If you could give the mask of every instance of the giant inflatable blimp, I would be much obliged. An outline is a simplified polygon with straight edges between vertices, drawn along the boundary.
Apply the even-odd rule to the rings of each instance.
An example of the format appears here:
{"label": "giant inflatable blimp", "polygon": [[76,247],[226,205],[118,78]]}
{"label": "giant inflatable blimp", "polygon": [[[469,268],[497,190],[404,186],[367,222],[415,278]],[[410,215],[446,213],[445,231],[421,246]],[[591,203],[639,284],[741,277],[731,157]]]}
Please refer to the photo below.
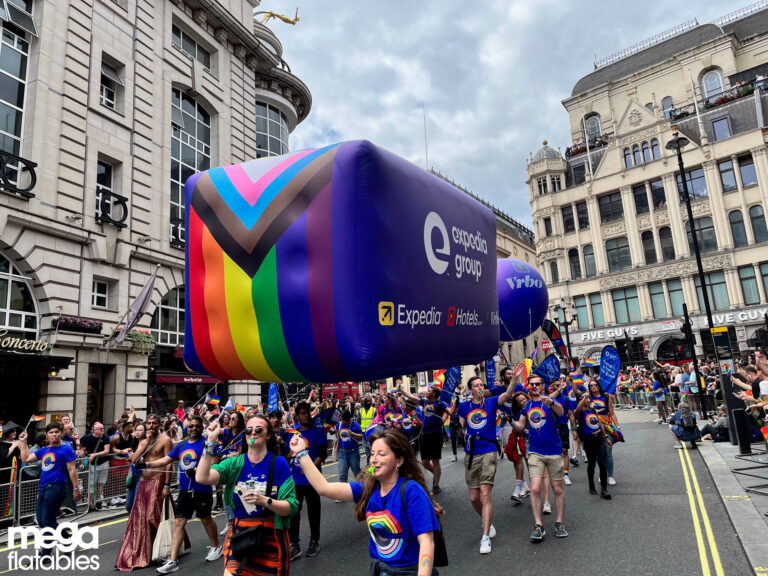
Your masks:
{"label": "giant inflatable blimp", "polygon": [[453,365],[476,363],[496,354],[499,338],[495,221],[493,212],[449,183],[366,141],[355,141],[203,171],[186,182],[186,334],[184,358],[188,368],[224,379],[331,382],[371,380]]}
{"label": "giant inflatable blimp", "polygon": [[548,298],[548,291],[544,280],[538,271],[528,263],[513,259],[499,259],[497,265],[497,285],[499,297],[500,325],[500,341],[515,341],[526,337],[540,327],[547,314]]}

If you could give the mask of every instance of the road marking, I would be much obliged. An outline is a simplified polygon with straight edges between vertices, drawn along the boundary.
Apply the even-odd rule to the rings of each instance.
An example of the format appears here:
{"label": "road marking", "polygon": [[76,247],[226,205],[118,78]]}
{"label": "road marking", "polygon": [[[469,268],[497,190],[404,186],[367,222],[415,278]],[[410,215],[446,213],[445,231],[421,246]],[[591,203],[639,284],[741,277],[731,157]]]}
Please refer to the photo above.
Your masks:
{"label": "road marking", "polygon": [[703,497],[701,493],[696,473],[690,458],[688,450],[684,448],[683,451],[687,462],[690,468],[692,478],[697,497],[697,499],[705,528],[712,558],[717,576],[724,576],[723,569],[718,549],[711,526],[707,510],[703,501]]}
{"label": "road marking", "polygon": [[703,576],[711,576],[710,568],[702,535],[701,528],[696,508],[688,470],[686,464],[682,451],[677,454],[679,454],[681,465],[683,471],[686,488],[693,521],[695,534],[697,543],[700,562],[702,569]]}
{"label": "road marking", "polygon": [[751,500],[751,498],[747,495],[727,495],[722,497],[723,501],[742,500]]}

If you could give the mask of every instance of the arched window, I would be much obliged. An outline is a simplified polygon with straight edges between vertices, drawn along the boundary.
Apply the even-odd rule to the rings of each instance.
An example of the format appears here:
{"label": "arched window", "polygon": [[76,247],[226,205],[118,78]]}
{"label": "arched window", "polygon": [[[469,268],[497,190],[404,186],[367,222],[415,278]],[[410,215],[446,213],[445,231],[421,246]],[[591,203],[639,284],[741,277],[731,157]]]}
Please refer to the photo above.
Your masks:
{"label": "arched window", "polygon": [[632,156],[631,152],[629,148],[625,148],[624,151],[624,159],[626,168],[631,168],[633,165],[632,160]]}
{"label": "arched window", "polygon": [[[696,236],[701,253],[709,253],[718,251],[717,242],[712,218],[707,217],[694,220],[695,224]],[[693,239],[691,232],[690,222],[686,222],[686,230],[688,241],[690,254],[694,254]]]}
{"label": "arched window", "polygon": [[650,112],[654,112],[654,106],[652,102],[648,102],[645,106]]}
{"label": "arched window", "polygon": [[591,245],[585,245],[583,248],[583,252],[585,268],[586,277],[592,277],[596,276],[596,267],[593,246]]}
{"label": "arched window", "polygon": [[150,325],[150,329],[154,334],[157,345],[184,347],[185,325],[185,288],[181,286],[173,289],[164,296],[154,313]]}
{"label": "arched window", "polygon": [[552,261],[551,263],[550,261],[550,268],[551,280],[552,284],[556,284],[559,283],[559,275],[557,263],[556,261]]}
{"label": "arched window", "polygon": [[24,338],[34,340],[38,338],[38,319],[36,302],[26,279],[19,270],[4,256],[0,255],[0,330],[5,331],[6,336]]}
{"label": "arched window", "polygon": [[742,214],[740,210],[735,210],[729,213],[729,220],[734,246],[736,248],[748,245],[748,243]]}
{"label": "arched window", "polygon": [[721,95],[723,91],[723,82],[722,75],[719,69],[712,69],[703,75],[701,82],[702,93],[705,99],[712,101]]}
{"label": "arched window", "polygon": [[651,142],[652,155],[654,159],[659,159],[660,157],[660,151],[659,144],[657,139],[652,139]]}
{"label": "arched window", "polygon": [[593,115],[585,119],[586,138],[591,142],[601,135],[601,122],[599,114],[593,114]]}
{"label": "arched window", "polygon": [[642,145],[642,150],[643,158],[646,163],[651,161],[651,155],[649,146],[647,142],[643,142]]}
{"label": "arched window", "polygon": [[632,149],[633,154],[634,162],[635,165],[639,165],[642,163],[642,159],[641,155],[640,148],[638,145],[634,145]]}
{"label": "arched window", "polygon": [[675,260],[675,249],[670,227],[663,227],[659,229],[659,237],[662,254],[662,258],[664,262],[673,261]]}
{"label": "arched window", "polygon": [[185,242],[185,231],[184,226],[185,208],[184,185],[188,178],[197,172],[209,169],[211,156],[211,128],[210,115],[195,99],[178,89],[172,89],[172,108],[171,171],[170,226],[170,243],[175,246],[183,246]]}
{"label": "arched window", "polygon": [[573,280],[581,278],[581,267],[580,263],[578,250],[575,248],[568,250],[568,256],[571,278]]}
{"label": "arched window", "polygon": [[768,241],[768,230],[766,227],[766,223],[762,206],[758,205],[750,207],[749,212],[752,228],[756,243],[760,243]]}
{"label": "arched window", "polygon": [[674,107],[672,96],[668,96],[663,98],[661,103],[663,112],[664,112],[664,117],[669,119],[672,116]]}
{"label": "arched window", "polygon": [[656,251],[654,243],[653,233],[650,231],[646,231],[642,233],[641,237],[645,260],[646,265],[655,264],[657,261]]}
{"label": "arched window", "polygon": [[605,246],[609,269],[610,272],[615,272],[631,268],[632,264],[628,241],[626,237],[619,238],[606,241]]}
{"label": "arched window", "polygon": [[274,106],[261,102],[256,102],[256,138],[257,158],[284,154],[288,152],[288,140],[289,136],[288,123],[285,115]]}

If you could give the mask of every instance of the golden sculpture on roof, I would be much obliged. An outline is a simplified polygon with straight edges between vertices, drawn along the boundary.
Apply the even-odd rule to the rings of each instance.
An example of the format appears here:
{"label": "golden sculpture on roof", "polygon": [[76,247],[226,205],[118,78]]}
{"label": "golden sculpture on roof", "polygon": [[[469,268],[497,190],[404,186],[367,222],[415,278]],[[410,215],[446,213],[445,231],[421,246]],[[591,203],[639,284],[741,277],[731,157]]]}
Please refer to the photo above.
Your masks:
{"label": "golden sculpture on roof", "polygon": [[274,12],[270,11],[262,12],[258,12],[254,13],[254,16],[263,15],[263,16],[260,22],[264,24],[271,19],[278,19],[288,24],[295,25],[299,21],[298,12],[298,8],[297,6],[295,17],[292,19],[284,15],[278,14]]}

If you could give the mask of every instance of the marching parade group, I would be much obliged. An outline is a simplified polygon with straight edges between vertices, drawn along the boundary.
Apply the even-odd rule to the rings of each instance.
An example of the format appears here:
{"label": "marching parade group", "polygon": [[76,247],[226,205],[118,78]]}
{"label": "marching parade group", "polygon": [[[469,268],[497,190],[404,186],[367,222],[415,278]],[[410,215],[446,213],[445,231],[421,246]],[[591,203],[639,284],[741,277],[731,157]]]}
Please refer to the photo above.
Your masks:
{"label": "marching parade group", "polygon": [[[123,466],[128,490],[124,505],[130,513],[115,567],[123,572],[151,565],[159,527],[171,500],[175,516],[167,558],[156,571],[163,574],[178,571],[181,548],[189,546],[185,524],[196,515],[211,542],[204,560],[212,562],[224,556],[224,574],[286,575],[293,560],[320,553],[321,498],[354,503],[354,519],[366,523],[370,534],[371,575],[428,575],[449,562],[439,519],[444,512],[439,502],[442,451],[449,439],[454,462],[461,446],[470,504],[479,517],[479,554],[490,554],[495,531],[492,492],[499,458],[506,458],[514,464],[516,480],[512,501],[530,497],[533,520],[530,542],[541,543],[550,528],[555,538],[568,538],[565,520],[569,468],[586,458],[589,493],[610,501],[609,486],[615,484],[612,449],[623,437],[615,406],[639,375],[621,372],[615,394],[605,393],[597,376],[585,376],[577,369],[551,380],[528,370],[523,362],[502,368],[499,382],[485,383],[478,373],[454,389],[447,403],[439,379],[421,396],[396,387],[384,394],[332,402],[287,401],[266,413],[229,402],[222,411],[210,395],[189,410],[181,402],[173,415],[138,417],[132,408],[107,431],[102,423],[93,423],[90,433],[80,439],[68,416],[48,425],[30,449],[27,431],[11,422],[4,427],[1,457],[17,456],[24,465],[41,461],[36,516],[39,527],[55,528],[63,508],[75,509],[87,490],[89,507],[100,506],[109,467]],[[658,423],[668,422],[677,447],[704,438],[728,439],[724,406],[710,423],[697,422],[696,387],[709,385],[703,376],[683,380],[677,367],[660,366],[641,375],[657,403]],[[760,350],[741,365],[733,379],[759,428],[768,396],[768,361]],[[338,460],[339,482],[329,482],[322,473],[322,464],[333,453]],[[89,459],[91,487],[79,486],[78,455]],[[310,540],[304,552],[299,535],[303,507],[309,520]],[[220,534],[211,515],[222,508],[228,521]],[[178,469],[177,499],[170,499],[172,478]],[[555,524],[545,525],[544,515],[552,514],[554,503]],[[715,382],[712,396],[720,392]]]}

